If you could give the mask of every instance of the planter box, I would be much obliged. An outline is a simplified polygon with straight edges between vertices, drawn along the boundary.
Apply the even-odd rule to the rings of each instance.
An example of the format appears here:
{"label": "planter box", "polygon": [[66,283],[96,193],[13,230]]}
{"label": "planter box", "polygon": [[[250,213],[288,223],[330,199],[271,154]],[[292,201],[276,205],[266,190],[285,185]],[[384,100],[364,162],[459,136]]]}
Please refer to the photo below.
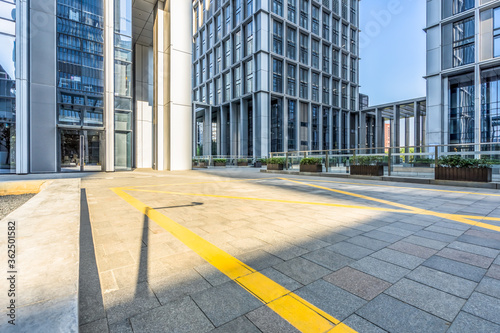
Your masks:
{"label": "planter box", "polygon": [[267,170],[282,170],[284,169],[284,165],[282,164],[267,164]]}
{"label": "planter box", "polygon": [[217,166],[221,167],[225,167],[226,165],[226,163],[216,162],[215,161],[214,166],[218,167]]}
{"label": "planter box", "polygon": [[323,167],[322,164],[318,164],[320,165],[300,165],[300,172],[322,172]]}
{"label": "planter box", "polygon": [[207,168],[207,163],[203,162],[201,162],[196,165],[193,166],[196,168]]}
{"label": "planter box", "polygon": [[492,182],[492,168],[459,168],[439,167],[435,167],[435,180],[448,180],[461,181],[484,182]]}
{"label": "planter box", "polygon": [[248,166],[248,162],[237,162],[237,166]]}
{"label": "planter box", "polygon": [[384,170],[383,165],[378,165],[372,166],[374,165],[366,166],[357,165],[354,165],[350,166],[350,174],[353,175],[375,176],[383,176],[384,174]]}
{"label": "planter box", "polygon": [[431,164],[429,163],[420,163],[416,162],[418,163],[413,163],[413,167],[425,167],[429,168]]}
{"label": "planter box", "polygon": [[262,163],[260,162],[255,162],[254,165],[254,167],[259,168],[261,168],[262,167]]}

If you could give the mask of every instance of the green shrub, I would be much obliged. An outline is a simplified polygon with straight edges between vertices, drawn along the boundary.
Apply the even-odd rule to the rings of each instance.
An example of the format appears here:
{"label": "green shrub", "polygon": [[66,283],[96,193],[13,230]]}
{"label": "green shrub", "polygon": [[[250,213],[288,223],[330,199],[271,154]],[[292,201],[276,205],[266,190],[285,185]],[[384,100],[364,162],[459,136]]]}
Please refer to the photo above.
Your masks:
{"label": "green shrub", "polygon": [[214,163],[225,163],[223,164],[227,163],[227,159],[223,158],[219,158],[217,159],[213,159]]}
{"label": "green shrub", "polygon": [[240,163],[248,162],[248,159],[238,159],[237,162]]}
{"label": "green shrub", "polygon": [[274,157],[272,158],[267,159],[267,164],[280,164],[284,165],[286,160],[287,159],[283,158]]}
{"label": "green shrub", "polygon": [[300,160],[300,165],[318,165],[322,164],[322,159],[320,158],[307,157],[309,158],[304,158]]}
{"label": "green shrub", "polygon": [[478,168],[489,167],[492,165],[492,161],[485,158],[479,159],[468,158],[464,158],[459,155],[449,155],[440,157],[438,161],[438,165],[442,167],[461,168]]}
{"label": "green shrub", "polygon": [[381,156],[354,156],[349,158],[350,164],[353,165],[359,165],[364,166],[377,165],[383,162],[384,158]]}
{"label": "green shrub", "polygon": [[426,158],[417,157],[416,159],[415,157],[414,163],[426,163],[430,164],[434,163],[435,160],[434,159]]}

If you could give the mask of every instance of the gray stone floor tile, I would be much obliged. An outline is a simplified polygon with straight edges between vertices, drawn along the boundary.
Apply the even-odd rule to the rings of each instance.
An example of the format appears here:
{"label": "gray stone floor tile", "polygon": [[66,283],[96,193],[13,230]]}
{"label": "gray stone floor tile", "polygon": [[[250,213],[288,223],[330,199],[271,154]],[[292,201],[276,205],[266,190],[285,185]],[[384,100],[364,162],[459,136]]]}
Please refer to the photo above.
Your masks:
{"label": "gray stone floor tile", "polygon": [[371,238],[363,236],[357,236],[346,240],[347,242],[367,248],[376,251],[388,246],[390,243],[385,242]]}
{"label": "gray stone floor tile", "polygon": [[433,256],[423,263],[422,265],[428,267],[451,274],[460,277],[477,282],[480,282],[486,272],[486,270],[478,267],[459,262],[449,259],[438,256]]}
{"label": "gray stone floor tile", "polygon": [[342,235],[349,237],[354,237],[364,233],[364,231],[358,229],[345,227],[335,231]]}
{"label": "gray stone floor tile", "polygon": [[107,333],[109,332],[108,327],[108,323],[106,318],[105,318],[79,326],[79,333]]}
{"label": "gray stone floor tile", "polygon": [[326,232],[324,233],[312,235],[316,238],[320,240],[331,244],[335,244],[339,242],[343,241],[349,238],[348,236],[347,236],[332,232]]}
{"label": "gray stone floor tile", "polygon": [[372,253],[374,251],[357,245],[346,242],[341,242],[336,244],[335,244],[328,247],[326,249],[343,255],[353,259],[360,259]]}
{"label": "gray stone floor tile", "polygon": [[213,333],[237,333],[235,332],[242,333],[261,333],[261,331],[249,320],[244,316],[241,316],[236,319],[217,328],[211,331]]}
{"label": "gray stone floor tile", "polygon": [[386,261],[408,269],[414,269],[424,262],[425,259],[390,249],[386,248],[372,254],[371,257]]}
{"label": "gray stone floor tile", "polygon": [[464,307],[463,306],[463,311],[467,312],[476,316],[493,322],[500,325],[500,299],[496,298],[476,292],[474,292],[468,300]]}
{"label": "gray stone floor tile", "polygon": [[500,235],[497,231],[493,231],[477,227],[473,227],[472,229],[468,231],[464,234],[487,239],[495,240],[500,242]]}
{"label": "gray stone floor tile", "polygon": [[489,268],[494,259],[490,258],[458,250],[449,248],[445,248],[436,254],[437,255],[443,257],[461,262],[472,265],[487,269]]}
{"label": "gray stone floor tile", "polygon": [[402,241],[400,241],[389,246],[388,248],[425,259],[427,259],[436,253],[437,253],[437,250],[422,246]]}
{"label": "gray stone floor tile", "polygon": [[500,332],[500,326],[488,321],[465,312],[460,312],[459,314],[451,326],[447,333],[467,333],[471,332],[484,333],[496,333]]}
{"label": "gray stone floor tile", "polygon": [[490,296],[495,297],[500,299],[500,280],[495,279],[488,277],[484,277],[476,289],[476,291]]}
{"label": "gray stone floor tile", "polygon": [[477,245],[494,249],[499,250],[500,250],[500,241],[493,239],[482,238],[480,237],[464,234],[457,239],[458,241],[467,243]]}
{"label": "gray stone floor tile", "polygon": [[283,244],[278,244],[266,247],[265,250],[273,255],[278,257],[283,260],[289,260],[300,256],[309,252],[309,251],[303,248],[293,245],[289,243],[281,243]]}
{"label": "gray stone floor tile", "polygon": [[430,248],[437,250],[440,250],[445,247],[448,243],[440,241],[413,235],[404,239],[405,242],[413,243],[413,244],[422,246]]}
{"label": "gray stone floor tile", "polygon": [[263,306],[245,315],[247,318],[264,333],[299,333],[299,331],[288,322],[268,307],[267,306]]}
{"label": "gray stone floor tile", "polygon": [[258,271],[268,268],[283,262],[283,260],[265,251],[261,250],[256,250],[254,251],[245,253],[237,256],[238,259],[247,265]]}
{"label": "gray stone floor tile", "polygon": [[324,280],[337,286],[349,292],[366,300],[371,300],[377,296],[392,285],[385,281],[368,274],[362,272],[349,267],[346,267],[325,277]]}
{"label": "gray stone floor tile", "polygon": [[204,314],[188,296],[171,302],[163,306],[142,313],[130,319],[132,327],[135,332],[152,333],[164,331],[171,332],[207,332],[214,328],[214,327]]}
{"label": "gray stone floor tile", "polygon": [[270,267],[260,272],[261,273],[277,283],[283,287],[291,291],[293,291],[303,286],[302,284],[298,282],[284,274]]}
{"label": "gray stone floor tile", "polygon": [[119,322],[117,322],[113,324],[109,324],[109,333],[134,333],[134,332],[130,323],[129,319],[127,319]]}
{"label": "gray stone floor tile", "polygon": [[498,256],[494,262],[494,264],[499,265],[500,265],[500,256]]}
{"label": "gray stone floor tile", "polygon": [[274,268],[284,274],[305,285],[317,280],[330,273],[331,271],[306,259],[302,258],[295,258],[277,265]]}
{"label": "gray stone floor tile", "polygon": [[192,298],[213,324],[217,327],[222,325],[261,306],[263,304],[244,289],[234,282],[231,281],[226,283],[206,290],[193,295]]}
{"label": "gray stone floor tile", "polygon": [[389,282],[394,283],[410,272],[410,270],[404,268],[381,260],[374,258],[368,257],[364,258],[351,264],[350,267],[354,268],[361,271],[379,278]]}
{"label": "gray stone floor tile", "polygon": [[448,220],[443,220],[445,221],[438,222],[433,225],[437,227],[442,227],[452,229],[463,231],[465,232],[467,230],[471,228],[471,226],[469,225],[464,224],[456,222],[452,222]]}
{"label": "gray stone floor tile", "polygon": [[379,229],[362,234],[364,236],[380,240],[389,243],[394,243],[404,238],[406,236],[402,236],[391,233],[379,231]]}
{"label": "gray stone floor tile", "polygon": [[382,333],[387,332],[364,319],[355,314],[353,314],[345,320],[344,319],[344,324],[345,324],[351,328],[358,332],[367,333]]}
{"label": "gray stone floor tile", "polygon": [[194,268],[199,274],[213,286],[216,286],[224,283],[230,281],[229,277],[228,277],[212,265],[208,263],[201,265]]}
{"label": "gray stone floor tile", "polygon": [[380,327],[389,332],[408,333],[436,333],[445,332],[449,327],[447,322],[441,319],[387,295],[382,294],[356,312],[356,314]]}
{"label": "gray stone floor tile", "polygon": [[319,280],[304,287],[296,291],[296,294],[336,318],[341,321],[349,316],[366,303],[366,301],[354,295],[323,280]]}
{"label": "gray stone floor tile", "polygon": [[500,280],[500,265],[492,265],[488,271],[486,275],[493,278],[498,279]]}
{"label": "gray stone floor tile", "polygon": [[423,227],[418,225],[401,222],[396,222],[389,225],[390,227],[398,229],[402,229],[414,232],[416,232],[423,229]]}
{"label": "gray stone floor tile", "polygon": [[162,305],[166,304],[175,299],[190,295],[209,288],[213,286],[205,280],[196,270],[186,270],[173,275],[154,279],[149,283],[151,288]]}
{"label": "gray stone floor tile", "polygon": [[[388,233],[396,235],[403,237],[407,237],[413,234],[416,231],[412,231],[399,227],[395,227],[391,225],[390,226],[386,226],[378,229],[376,230],[380,232]],[[404,223],[399,223],[402,224]]]}
{"label": "gray stone floor tile", "polygon": [[459,230],[451,228],[447,228],[434,225],[423,229],[426,231],[444,234],[457,237],[463,234],[464,232],[463,230]]}
{"label": "gray stone floor tile", "polygon": [[352,259],[337,253],[330,251],[327,249],[319,249],[319,250],[311,252],[303,256],[303,258],[307,259],[313,262],[331,270],[334,271],[346,266],[355,260]]}
{"label": "gray stone floor tile", "polygon": [[406,276],[406,278],[410,279],[462,298],[467,298],[472,294],[478,283],[465,279],[440,271],[423,266],[420,266]]}
{"label": "gray stone floor tile", "polygon": [[477,245],[456,241],[451,243],[447,246],[447,247],[479,255],[484,256],[491,258],[493,258],[497,257],[500,253],[500,251],[498,250],[493,249]]}
{"label": "gray stone floor tile", "polygon": [[384,292],[385,293],[404,302],[451,322],[460,311],[460,310],[465,303],[464,299],[460,298],[408,279],[403,279]]}

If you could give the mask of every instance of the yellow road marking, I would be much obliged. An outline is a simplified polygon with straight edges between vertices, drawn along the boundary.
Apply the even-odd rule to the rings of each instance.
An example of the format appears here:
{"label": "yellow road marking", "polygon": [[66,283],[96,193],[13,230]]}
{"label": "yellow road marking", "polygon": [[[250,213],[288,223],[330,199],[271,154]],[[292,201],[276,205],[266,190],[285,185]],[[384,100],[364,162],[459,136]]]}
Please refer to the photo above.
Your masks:
{"label": "yellow road marking", "polygon": [[337,183],[342,184],[346,184],[362,186],[384,187],[397,188],[405,189],[420,190],[426,191],[445,192],[451,193],[468,194],[476,195],[493,196],[500,196],[500,194],[494,194],[475,192],[458,191],[448,190],[433,189],[409,187],[401,186],[386,185],[372,184],[360,183],[348,182],[334,181],[306,179],[300,179],[292,178],[295,180],[301,181],[320,182]]}
{"label": "yellow road marking", "polygon": [[345,325],[339,325],[339,321],[262,274],[253,269],[186,228],[125,192],[122,188],[113,188],[112,191],[173,235],[204,259],[248,291],[299,330],[306,333],[321,332],[356,332]]}

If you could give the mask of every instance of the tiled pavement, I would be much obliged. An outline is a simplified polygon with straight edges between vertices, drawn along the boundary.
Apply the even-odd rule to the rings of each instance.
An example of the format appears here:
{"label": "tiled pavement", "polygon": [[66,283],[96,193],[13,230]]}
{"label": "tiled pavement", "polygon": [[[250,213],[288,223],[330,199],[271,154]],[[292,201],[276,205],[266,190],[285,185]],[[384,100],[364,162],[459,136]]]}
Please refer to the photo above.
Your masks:
{"label": "tiled pavement", "polygon": [[[97,175],[81,180],[87,194],[100,289],[81,290],[80,332],[260,332],[297,332],[292,325],[200,257],[188,247],[111,191],[113,187],[142,186],[135,189],[158,192],[127,191],[130,194],[359,332],[500,332],[500,232],[468,225],[446,217],[429,215],[418,211],[395,212],[297,203],[302,202],[400,209],[387,204],[287,181],[299,178],[287,176],[282,179],[247,168],[216,171],[169,173],[133,172],[128,175]],[[441,213],[486,216],[500,218],[500,191],[386,183],[357,180],[338,182],[323,179],[301,177],[301,182],[389,201]],[[236,199],[228,197],[247,197],[276,200],[268,201]],[[500,225],[500,221],[483,221],[489,225]],[[84,269],[80,279],[88,278]]]}

